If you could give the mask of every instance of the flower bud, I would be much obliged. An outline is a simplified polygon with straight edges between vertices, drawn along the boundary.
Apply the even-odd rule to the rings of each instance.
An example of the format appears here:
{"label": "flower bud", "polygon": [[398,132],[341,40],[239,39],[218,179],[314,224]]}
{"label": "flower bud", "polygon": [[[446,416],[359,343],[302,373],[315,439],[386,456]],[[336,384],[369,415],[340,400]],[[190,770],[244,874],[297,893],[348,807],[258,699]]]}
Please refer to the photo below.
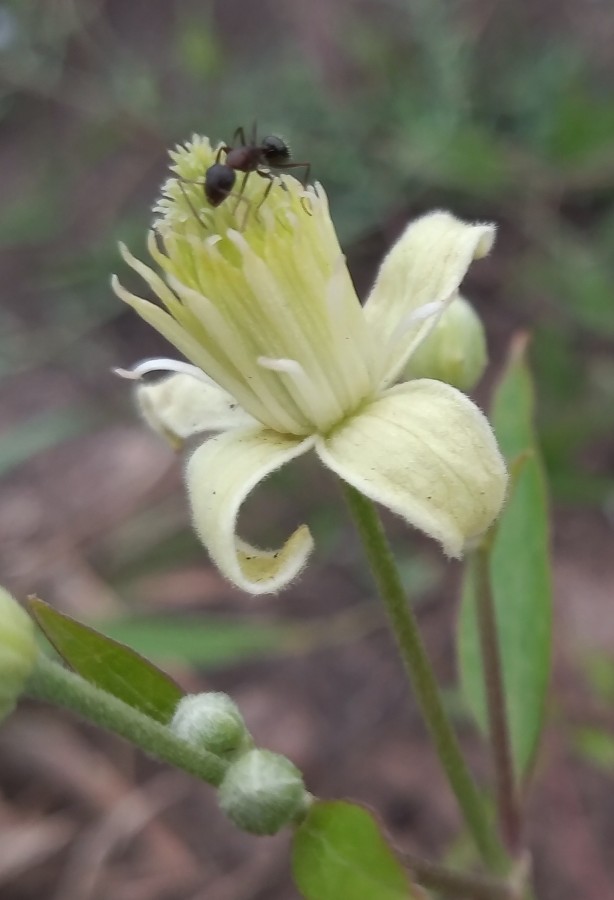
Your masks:
{"label": "flower bud", "polygon": [[222,809],[236,826],[249,833],[260,835],[272,835],[295,820],[306,808],[310,801],[310,795],[306,792],[301,773],[287,758],[266,750],[252,748],[230,765],[219,789],[219,801]]}
{"label": "flower bud", "polygon": [[463,391],[469,391],[477,384],[483,373],[487,363],[487,353],[484,329],[481,320],[469,302],[459,295],[452,302],[444,312],[434,329],[418,347],[412,356],[405,370],[406,378],[430,378],[445,382]]}
{"label": "flower bud", "polygon": [[38,650],[34,636],[34,628],[31,619],[7,591],[0,587],[0,721],[7,717],[13,710],[19,697],[23,691],[27,679],[33,669]]}
{"label": "flower bud", "polygon": [[230,758],[246,750],[251,744],[251,738],[238,708],[229,696],[223,693],[211,692],[184,696],[177,706],[170,727],[174,733],[194,746],[199,747],[224,758]]}

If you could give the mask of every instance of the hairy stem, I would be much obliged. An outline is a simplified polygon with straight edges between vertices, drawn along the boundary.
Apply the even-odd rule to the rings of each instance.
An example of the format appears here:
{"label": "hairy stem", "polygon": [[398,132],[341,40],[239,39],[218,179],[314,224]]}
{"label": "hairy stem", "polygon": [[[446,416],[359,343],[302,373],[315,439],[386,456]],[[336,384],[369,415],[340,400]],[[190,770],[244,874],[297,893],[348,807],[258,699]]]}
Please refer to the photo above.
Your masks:
{"label": "hairy stem", "polygon": [[469,874],[437,864],[403,851],[400,855],[404,863],[413,874],[416,881],[424,887],[461,900],[517,900],[518,896],[513,886],[503,880],[493,877]]}
{"label": "hairy stem", "polygon": [[511,854],[517,856],[521,848],[521,819],[514,773],[501,659],[495,609],[490,578],[490,546],[485,542],[476,552],[474,557],[476,593],[477,621],[482,658],[490,743],[495,779],[495,792],[501,833]]}
{"label": "hairy stem", "polygon": [[26,687],[27,693],[31,696],[70,710],[87,720],[132,742],[151,756],[180,768],[214,786],[219,786],[228,765],[215,755],[206,751],[196,749],[184,740],[175,736],[168,728],[113,696],[89,683],[79,676],[41,654]]}
{"label": "hairy stem", "polygon": [[508,867],[508,858],[497,838],[478,790],[461,752],[456,735],[445,711],[438,686],[423,644],[415,618],[406,598],[396,564],[377,512],[372,502],[351,486],[344,484],[343,489],[380,594],[407,673],[433,740],[441,764],[457,800],[464,819],[485,864],[493,871],[505,871]]}

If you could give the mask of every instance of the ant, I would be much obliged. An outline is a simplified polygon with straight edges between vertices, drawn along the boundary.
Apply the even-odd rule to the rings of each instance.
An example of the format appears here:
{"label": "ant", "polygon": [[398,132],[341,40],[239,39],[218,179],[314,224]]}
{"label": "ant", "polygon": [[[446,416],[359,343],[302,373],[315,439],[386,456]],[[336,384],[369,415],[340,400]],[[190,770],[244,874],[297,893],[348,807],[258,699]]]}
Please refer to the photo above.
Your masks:
{"label": "ant", "polygon": [[[215,161],[206,171],[203,184],[205,196],[211,206],[218,207],[229,196],[237,196],[237,204],[242,201],[250,203],[243,195],[248,178],[253,171],[269,182],[257,209],[263,205],[279,175],[273,174],[270,169],[284,169],[301,168],[305,170],[302,181],[305,188],[309,180],[311,164],[307,162],[297,162],[292,160],[289,146],[282,137],[270,135],[258,141],[256,123],[254,123],[249,144],[246,140],[243,127],[236,128],[231,145],[223,145],[218,149]],[[238,195],[233,193],[237,172],[244,173]],[[221,163],[221,157],[224,152],[225,160]],[[286,189],[281,180],[280,185]],[[238,139],[241,143],[235,146]]]}

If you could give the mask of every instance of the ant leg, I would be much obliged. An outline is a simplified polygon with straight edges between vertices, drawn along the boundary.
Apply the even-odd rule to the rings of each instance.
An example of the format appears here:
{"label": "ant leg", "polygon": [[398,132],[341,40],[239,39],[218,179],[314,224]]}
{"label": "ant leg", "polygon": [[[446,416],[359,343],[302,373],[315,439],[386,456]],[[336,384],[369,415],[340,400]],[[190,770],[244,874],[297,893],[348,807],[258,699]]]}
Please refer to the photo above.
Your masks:
{"label": "ant leg", "polygon": [[215,159],[215,164],[219,164],[221,156],[223,152],[227,155],[232,148],[226,145],[221,145],[218,149]]}
{"label": "ant leg", "polygon": [[[192,203],[184,187],[184,181],[187,181],[187,179],[178,179],[178,183],[184,198],[194,216],[199,223],[206,229],[209,227],[206,222],[202,219]],[[198,182],[188,182],[190,183],[201,184]]]}
{"label": "ant leg", "polygon": [[[258,212],[268,197],[275,183],[278,179],[278,176],[276,176],[270,172],[264,169],[255,169],[257,174],[269,182],[266,188],[263,196],[256,209],[256,214]],[[286,191],[287,189],[283,182],[279,181],[279,183]]]}
{"label": "ant leg", "polygon": [[270,193],[274,184],[274,178],[271,178],[266,188],[263,196],[256,209],[257,214],[261,207],[264,204]]}
{"label": "ant leg", "polygon": [[246,197],[239,194],[237,198],[237,203],[235,209],[235,213],[238,208],[239,204],[242,202],[246,204],[246,211],[240,226],[240,232],[244,231],[246,227],[249,213],[252,205],[252,202]]}
{"label": "ant leg", "polygon": [[[211,229],[211,224],[206,222],[199,214],[187,194],[184,187],[184,183],[204,186],[204,181],[199,181],[183,178],[178,178],[177,181],[186,202],[197,221],[207,230]],[[238,194],[231,190],[225,191],[225,199],[229,197],[236,197],[237,202],[234,211],[236,212],[240,203],[246,203],[246,213],[240,226],[240,230],[244,230],[247,220],[248,213],[253,202],[243,195],[246,178],[251,173],[245,173],[242,186]]]}
{"label": "ant leg", "polygon": [[239,190],[237,196],[237,202],[234,209],[234,213],[236,213],[241,199],[247,200],[248,199],[243,197],[243,196],[248,178],[250,174],[250,171],[246,171],[243,176]]}
{"label": "ant leg", "polygon": [[310,178],[311,163],[307,162],[286,162],[274,167],[276,168],[283,169],[304,168],[305,170],[304,174],[301,180],[302,185],[306,188]]}
{"label": "ant leg", "polygon": [[[241,146],[247,146],[243,127],[239,126],[235,131],[233,135],[232,143],[233,148],[238,138],[241,142]],[[225,149],[230,149],[229,147]]]}
{"label": "ant leg", "polygon": [[[311,168],[311,164],[306,162],[289,162],[278,167],[282,169],[289,169],[303,167],[305,171],[301,182],[305,191],[309,182]],[[302,208],[308,215],[312,215],[312,207],[310,199],[308,196],[303,196],[300,201]]]}

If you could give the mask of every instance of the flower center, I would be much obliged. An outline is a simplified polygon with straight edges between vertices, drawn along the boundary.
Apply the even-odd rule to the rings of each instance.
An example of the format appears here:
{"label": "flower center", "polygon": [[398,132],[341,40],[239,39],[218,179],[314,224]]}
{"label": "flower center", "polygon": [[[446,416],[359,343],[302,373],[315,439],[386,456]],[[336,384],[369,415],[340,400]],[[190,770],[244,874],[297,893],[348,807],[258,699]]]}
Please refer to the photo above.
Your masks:
{"label": "flower center", "polygon": [[320,188],[304,188],[298,180],[286,175],[273,175],[274,183],[252,171],[236,179],[239,184],[217,205],[210,204],[205,193],[206,175],[216,163],[216,154],[205,138],[197,138],[172,154],[174,176],[164,184],[154,226],[159,240],[150,240],[150,249],[177,300],[170,312],[203,350],[197,363],[208,375],[237,398],[247,411],[273,429],[295,435],[328,430],[356,409],[374,390],[376,375],[374,348],[328,212],[326,197]]}

